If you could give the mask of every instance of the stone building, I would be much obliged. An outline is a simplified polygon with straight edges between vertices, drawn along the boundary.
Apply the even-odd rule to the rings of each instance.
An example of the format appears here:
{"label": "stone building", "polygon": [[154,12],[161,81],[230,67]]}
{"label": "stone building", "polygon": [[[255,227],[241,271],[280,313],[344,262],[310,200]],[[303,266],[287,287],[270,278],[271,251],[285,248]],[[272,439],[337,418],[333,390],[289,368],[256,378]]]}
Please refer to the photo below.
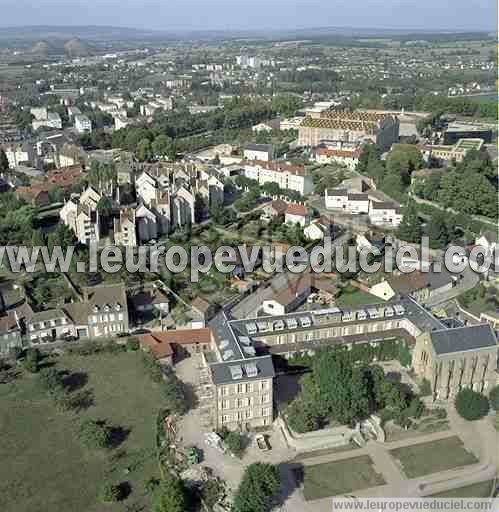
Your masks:
{"label": "stone building", "polygon": [[497,378],[498,345],[496,337],[490,325],[486,324],[426,332],[417,337],[415,349],[413,355],[413,367],[418,375],[427,379],[431,384],[434,399],[446,400],[451,399],[463,388],[469,388],[479,392],[487,393],[495,385]]}
{"label": "stone building", "polygon": [[298,145],[315,147],[326,141],[340,141],[346,143],[359,143],[371,141],[375,143],[384,151],[388,151],[393,143],[398,142],[399,134],[399,119],[394,116],[374,113],[360,112],[327,111],[322,113],[319,118],[307,116],[299,127],[299,134]]}

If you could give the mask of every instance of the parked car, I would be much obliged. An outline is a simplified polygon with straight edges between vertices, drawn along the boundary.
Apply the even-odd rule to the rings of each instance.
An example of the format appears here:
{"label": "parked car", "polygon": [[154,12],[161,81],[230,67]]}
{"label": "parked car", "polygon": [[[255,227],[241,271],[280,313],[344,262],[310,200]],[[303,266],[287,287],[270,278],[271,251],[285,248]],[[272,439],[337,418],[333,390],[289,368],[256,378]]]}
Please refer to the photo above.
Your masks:
{"label": "parked car", "polygon": [[258,447],[261,451],[267,451],[271,449],[271,448],[265,435],[261,434],[259,434],[255,436],[255,441]]}

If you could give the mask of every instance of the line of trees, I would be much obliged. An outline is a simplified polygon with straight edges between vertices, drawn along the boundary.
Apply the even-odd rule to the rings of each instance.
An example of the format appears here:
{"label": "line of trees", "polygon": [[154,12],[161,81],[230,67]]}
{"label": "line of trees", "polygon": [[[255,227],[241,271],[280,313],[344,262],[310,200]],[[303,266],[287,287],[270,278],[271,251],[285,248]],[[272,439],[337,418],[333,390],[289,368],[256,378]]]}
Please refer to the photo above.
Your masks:
{"label": "line of trees", "polygon": [[318,429],[330,421],[351,425],[375,412],[380,412],[384,420],[392,419],[401,426],[409,426],[412,418],[420,418],[424,408],[420,399],[405,385],[399,382],[387,380],[383,370],[380,366],[368,364],[357,357],[356,352],[340,347],[329,347],[319,351],[313,360],[311,368],[312,372],[301,378],[301,392],[285,410],[285,415],[291,428],[299,433]]}

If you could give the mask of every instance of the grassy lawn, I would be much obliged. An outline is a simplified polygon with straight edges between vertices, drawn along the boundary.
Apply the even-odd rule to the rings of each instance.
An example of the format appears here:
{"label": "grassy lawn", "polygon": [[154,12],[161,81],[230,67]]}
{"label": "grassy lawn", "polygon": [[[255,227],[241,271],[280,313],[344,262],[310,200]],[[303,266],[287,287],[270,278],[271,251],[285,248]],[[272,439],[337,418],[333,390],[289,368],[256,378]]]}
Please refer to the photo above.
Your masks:
{"label": "grassy lawn", "polygon": [[[124,511],[129,506],[136,505],[137,510],[148,510],[150,505],[144,489],[145,480],[158,475],[155,454],[155,422],[157,412],[161,405],[161,393],[157,385],[150,381],[143,367],[138,353],[121,353],[116,355],[102,354],[87,357],[63,356],[57,362],[57,367],[78,376],[83,389],[93,391],[94,405],[79,414],[58,412],[51,399],[38,390],[36,376],[26,375],[11,383],[0,386],[0,461],[0,500],[2,512],[49,512],[67,510],[82,512]],[[85,418],[104,420],[110,425],[123,428],[122,443],[111,450],[90,450],[83,447],[77,436],[79,424]],[[99,504],[98,493],[105,480],[116,484],[128,482],[132,492],[124,502],[113,505]]]}
{"label": "grassy lawn", "polygon": [[340,307],[355,307],[365,305],[378,304],[383,301],[375,296],[358,289],[352,287],[348,287],[343,290],[341,294],[336,300],[336,304]]}
{"label": "grassy lawn", "polygon": [[340,461],[309,466],[304,466],[303,470],[304,476],[303,490],[304,496],[307,501],[320,499],[385,484],[384,478],[374,470],[372,461],[369,456],[362,456]]}
{"label": "grassy lawn", "polygon": [[399,461],[405,474],[409,478],[414,478],[471,464],[477,463],[478,459],[471,453],[466,450],[460,438],[456,436],[449,438],[431,442],[419,444],[391,450],[391,455]]}
{"label": "grassy lawn", "polygon": [[429,497],[444,498],[485,498],[490,497],[494,481],[488,479],[488,481],[482,482],[440,493],[432,495]]}

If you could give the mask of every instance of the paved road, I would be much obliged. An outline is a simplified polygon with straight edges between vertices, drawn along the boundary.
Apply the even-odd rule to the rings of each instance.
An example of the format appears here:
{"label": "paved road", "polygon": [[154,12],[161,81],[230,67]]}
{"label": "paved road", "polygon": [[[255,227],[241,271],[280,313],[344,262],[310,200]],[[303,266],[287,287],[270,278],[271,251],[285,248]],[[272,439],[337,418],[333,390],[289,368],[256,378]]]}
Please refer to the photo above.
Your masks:
{"label": "paved road", "polygon": [[479,283],[480,279],[479,277],[471,268],[467,267],[462,273],[463,277],[457,286],[446,292],[437,294],[425,301],[425,305],[432,307],[454,299],[460,295],[473,288]]}

